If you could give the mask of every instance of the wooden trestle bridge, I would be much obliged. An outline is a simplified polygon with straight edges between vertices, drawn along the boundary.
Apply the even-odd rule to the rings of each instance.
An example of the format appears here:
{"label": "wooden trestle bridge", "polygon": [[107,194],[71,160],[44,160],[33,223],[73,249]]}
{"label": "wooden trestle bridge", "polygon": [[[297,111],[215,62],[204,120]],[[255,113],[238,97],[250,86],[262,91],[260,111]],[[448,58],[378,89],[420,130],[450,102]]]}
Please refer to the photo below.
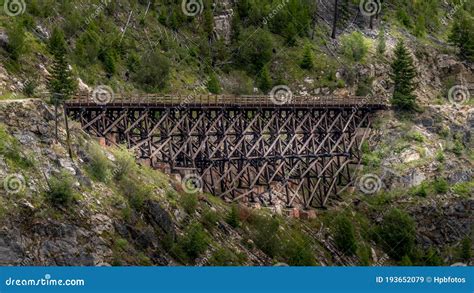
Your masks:
{"label": "wooden trestle bridge", "polygon": [[184,171],[195,173],[202,178],[204,191],[232,200],[264,201],[270,205],[277,197],[289,207],[297,204],[306,207],[324,207],[330,198],[335,196],[353,184],[354,171],[361,159],[361,145],[368,137],[373,112],[387,108],[385,102],[377,98],[359,97],[295,97],[285,102],[274,102],[269,96],[229,96],[199,95],[195,96],[115,96],[106,103],[98,103],[89,96],[78,96],[65,104],[66,114],[81,123],[83,129],[90,134],[105,138],[109,144],[122,144],[135,151],[138,158],[150,160],[152,166],[166,165],[174,172]]}

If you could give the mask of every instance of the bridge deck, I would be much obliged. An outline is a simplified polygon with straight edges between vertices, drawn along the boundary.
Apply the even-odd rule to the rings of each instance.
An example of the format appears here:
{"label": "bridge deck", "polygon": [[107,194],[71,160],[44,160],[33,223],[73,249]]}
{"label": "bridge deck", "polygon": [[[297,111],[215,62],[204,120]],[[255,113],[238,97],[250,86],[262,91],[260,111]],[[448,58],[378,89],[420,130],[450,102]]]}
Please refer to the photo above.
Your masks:
{"label": "bridge deck", "polygon": [[161,96],[153,95],[117,95],[95,98],[91,95],[82,95],[74,98],[66,102],[66,107],[91,107],[102,106],[122,108],[127,107],[164,108],[173,107],[188,108],[186,107],[207,108],[237,107],[240,108],[265,108],[269,109],[282,108],[359,108],[382,109],[388,108],[385,100],[375,97],[353,96],[348,97],[332,96],[295,96],[287,101],[273,98],[269,96],[255,95],[252,96],[248,95],[241,96],[231,95],[190,95],[186,96],[178,95],[165,95]]}

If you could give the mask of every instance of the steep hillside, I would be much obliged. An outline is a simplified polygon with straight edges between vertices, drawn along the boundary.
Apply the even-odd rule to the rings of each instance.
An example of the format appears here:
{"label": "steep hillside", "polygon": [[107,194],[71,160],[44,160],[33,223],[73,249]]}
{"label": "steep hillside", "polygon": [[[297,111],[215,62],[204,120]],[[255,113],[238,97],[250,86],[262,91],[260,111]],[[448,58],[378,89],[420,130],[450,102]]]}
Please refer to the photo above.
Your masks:
{"label": "steep hillside", "polygon": [[[334,1],[288,0],[195,1],[195,6],[176,0],[62,1],[31,0],[18,11],[4,11],[0,18],[0,174],[3,182],[0,192],[0,265],[423,265],[473,264],[472,223],[474,185],[473,110],[473,3],[461,0],[393,1],[371,1],[382,5],[373,7],[363,1],[339,1],[334,24]],[[47,83],[54,66],[50,38],[54,28],[63,30],[67,43],[67,58],[80,91],[90,91],[99,85],[109,85],[116,94],[136,92],[197,94],[201,93],[266,94],[276,85],[287,85],[295,95],[381,96],[389,103],[394,91],[392,65],[396,44],[403,39],[416,68],[416,107],[412,112],[392,108],[377,117],[371,139],[363,146],[364,156],[356,186],[339,199],[332,201],[328,210],[301,211],[275,206],[247,206],[228,203],[189,187],[185,181],[138,164],[128,151],[105,146],[81,131],[77,124],[71,125],[71,143],[67,143],[64,121],[60,118],[59,141],[55,140],[54,116]]]}

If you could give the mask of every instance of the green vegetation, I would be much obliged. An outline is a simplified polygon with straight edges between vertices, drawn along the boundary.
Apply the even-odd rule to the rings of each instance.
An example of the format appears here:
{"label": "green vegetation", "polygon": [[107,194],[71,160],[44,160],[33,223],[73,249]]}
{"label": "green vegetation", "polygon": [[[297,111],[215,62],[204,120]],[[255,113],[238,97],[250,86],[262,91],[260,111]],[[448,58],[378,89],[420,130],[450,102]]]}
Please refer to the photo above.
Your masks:
{"label": "green vegetation", "polygon": [[244,254],[234,252],[234,251],[228,248],[221,248],[219,249],[213,253],[209,261],[210,265],[215,266],[239,266],[243,264],[246,260],[246,258]]}
{"label": "green vegetation", "polygon": [[311,47],[307,45],[305,48],[302,60],[300,66],[303,69],[309,70],[313,69],[314,65],[313,56],[311,49]]}
{"label": "green vegetation", "polygon": [[239,212],[239,208],[237,204],[233,204],[229,213],[226,218],[226,222],[233,227],[236,228],[240,226],[240,219]]}
{"label": "green vegetation", "polygon": [[405,46],[404,42],[400,39],[395,49],[395,56],[391,66],[392,68],[391,78],[395,85],[395,87],[392,99],[392,104],[396,107],[403,110],[414,110],[416,107],[416,97],[413,93],[416,87],[415,83],[413,81],[416,75],[416,71],[413,63],[413,59]]}
{"label": "green vegetation", "polygon": [[433,187],[436,193],[441,194],[443,194],[447,192],[448,190],[448,185],[447,181],[443,178],[437,178],[433,183]]}
{"label": "green vegetation", "polygon": [[119,180],[123,179],[126,175],[131,173],[135,171],[136,168],[136,164],[134,156],[125,148],[121,148],[114,151],[115,161],[115,163],[113,171],[112,171],[114,179],[119,181]]}
{"label": "green vegetation", "polygon": [[46,193],[46,197],[53,205],[58,206],[69,206],[74,198],[73,181],[71,175],[65,172],[63,172],[57,176],[52,177],[49,181],[49,189]]}
{"label": "green vegetation", "polygon": [[337,246],[344,254],[349,255],[353,255],[357,252],[357,248],[358,248],[355,235],[355,231],[353,223],[350,218],[346,215],[341,215],[336,218],[335,223],[334,239]]}
{"label": "green vegetation", "polygon": [[196,195],[194,194],[190,194],[186,193],[182,195],[181,194],[180,203],[181,205],[188,214],[193,214],[195,211],[198,205],[198,200]]}
{"label": "green vegetation", "polygon": [[454,45],[458,47],[460,57],[461,57],[471,62],[474,62],[474,18],[465,11],[461,10],[454,16],[454,23],[451,32],[449,36],[449,41]]}
{"label": "green vegetation", "polygon": [[30,168],[34,165],[33,161],[29,157],[25,155],[21,152],[21,147],[18,141],[6,131],[5,125],[0,124],[0,153],[6,160],[9,166],[15,168],[21,169],[21,170]]}
{"label": "green vegetation", "polygon": [[368,46],[362,34],[356,31],[348,35],[343,36],[341,39],[341,49],[345,57],[349,60],[354,62],[358,62],[363,61],[368,52]]}
{"label": "green vegetation", "polygon": [[472,257],[473,256],[472,247],[472,240],[471,238],[467,236],[461,241],[460,258],[465,261],[469,261]]}
{"label": "green vegetation", "polygon": [[385,215],[381,224],[376,231],[376,237],[379,243],[383,246],[386,253],[392,258],[396,260],[401,260],[406,255],[410,256],[415,246],[415,224],[412,218],[406,213],[398,209],[392,209]]}
{"label": "green vegetation", "polygon": [[381,27],[379,33],[377,41],[377,53],[382,56],[385,54],[386,50],[386,43],[385,32],[385,28],[383,27]]}
{"label": "green vegetation", "polygon": [[88,149],[89,161],[87,165],[86,169],[93,179],[102,182],[106,182],[110,180],[111,176],[111,164],[104,152],[99,145],[95,143],[88,144]]}
{"label": "green vegetation", "polygon": [[210,240],[208,235],[205,231],[200,223],[192,223],[186,228],[185,235],[181,237],[172,249],[172,252],[180,259],[185,262],[193,261],[202,254],[206,250]]}

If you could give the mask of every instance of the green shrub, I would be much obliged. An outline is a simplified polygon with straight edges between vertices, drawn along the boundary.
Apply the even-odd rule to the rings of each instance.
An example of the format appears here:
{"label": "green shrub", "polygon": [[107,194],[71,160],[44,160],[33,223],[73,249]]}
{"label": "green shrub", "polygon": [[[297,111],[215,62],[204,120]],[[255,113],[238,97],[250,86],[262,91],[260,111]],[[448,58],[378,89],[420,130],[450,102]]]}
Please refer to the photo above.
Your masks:
{"label": "green shrub", "polygon": [[407,134],[407,138],[410,140],[418,142],[424,142],[425,138],[421,133],[414,131],[412,131]]}
{"label": "green shrub", "polygon": [[360,262],[360,264],[363,266],[368,266],[370,265],[371,253],[370,246],[366,245],[361,245],[358,247],[357,254],[359,258]]}
{"label": "green shrub", "polygon": [[343,36],[341,39],[341,46],[343,54],[350,60],[355,62],[359,62],[364,59],[368,52],[368,46],[365,41],[363,35],[359,32],[356,31],[348,35]]}
{"label": "green shrub", "polygon": [[23,26],[20,22],[18,22],[10,26],[7,26],[7,33],[9,41],[8,43],[7,50],[9,54],[11,59],[16,62],[19,60],[21,55],[25,53],[27,47],[26,44],[26,37],[25,32]]}
{"label": "green shrub", "polygon": [[455,194],[463,196],[467,196],[472,195],[474,188],[474,184],[471,182],[460,182],[453,185],[452,190]]}
{"label": "green shrub", "polygon": [[411,193],[412,196],[426,197],[428,194],[427,186],[425,182],[424,182],[417,186],[412,188],[410,193]]}
{"label": "green shrub", "polygon": [[124,177],[120,182],[119,186],[124,195],[126,196],[132,208],[138,211],[142,209],[144,204],[146,200],[150,198],[150,196],[153,192],[153,187],[146,185],[136,179],[128,177]]}
{"label": "green shrub", "polygon": [[135,157],[128,150],[124,148],[120,148],[120,149],[114,152],[115,158],[115,165],[113,170],[112,173],[115,180],[119,180],[123,179],[124,176],[128,175],[133,172],[136,168],[136,166]]}
{"label": "green shrub", "polygon": [[198,257],[204,252],[205,252],[208,246],[209,242],[209,238],[207,234],[200,223],[191,223],[186,229],[185,234],[178,242],[178,244],[186,255],[188,259],[192,261]]}
{"label": "green shrub", "polygon": [[406,212],[396,209],[391,209],[384,217],[378,231],[378,240],[382,245],[387,254],[392,258],[396,260],[401,260],[406,255],[410,255],[414,249],[415,239],[415,225],[414,221]]}
{"label": "green shrub", "polygon": [[441,266],[445,263],[444,262],[440,255],[438,251],[430,247],[426,252],[422,260],[424,266]]}
{"label": "green shrub", "polygon": [[181,205],[188,214],[193,214],[195,211],[198,205],[198,200],[196,195],[194,194],[189,194],[185,193],[187,194],[183,194],[180,199],[180,203]]}
{"label": "green shrub", "polygon": [[460,258],[464,261],[468,261],[473,257],[472,248],[472,240],[470,237],[466,237],[461,241]]}
{"label": "green shrub", "polygon": [[433,187],[437,194],[443,194],[447,192],[448,190],[448,185],[447,181],[443,178],[439,178],[441,179],[436,179],[433,183]]}
{"label": "green shrub", "polygon": [[443,162],[445,161],[445,156],[443,151],[441,150],[439,150],[436,154],[436,160],[442,163]]}
{"label": "green shrub", "polygon": [[452,152],[458,156],[462,155],[462,153],[464,149],[464,147],[462,143],[459,139],[456,139],[454,143],[454,145],[451,150],[452,150]]}
{"label": "green shrub", "polygon": [[409,256],[408,255],[404,255],[400,261],[399,265],[402,266],[412,266],[413,264]]}
{"label": "green shrub", "polygon": [[257,247],[270,257],[274,257],[278,255],[280,251],[281,245],[280,241],[278,237],[278,233],[280,225],[278,220],[274,218],[263,216],[258,215],[254,215],[251,219],[252,230],[251,233],[251,237]]}
{"label": "green shrub", "polygon": [[49,181],[49,189],[46,193],[46,197],[53,205],[58,206],[69,206],[74,198],[73,183],[72,177],[66,172],[62,172],[60,175],[52,177]]}
{"label": "green shrub", "polygon": [[33,97],[35,94],[36,89],[37,85],[37,82],[34,80],[27,80],[24,85],[23,89],[23,93],[28,97]]}
{"label": "green shrub", "polygon": [[286,263],[291,266],[314,266],[315,262],[311,244],[308,238],[299,233],[295,232],[289,235],[281,236],[281,243],[283,243],[283,247],[280,253],[280,257],[283,258]]}
{"label": "green shrub", "polygon": [[221,89],[219,81],[215,74],[211,74],[210,77],[209,82],[208,80],[207,87],[209,92],[215,94],[219,94],[221,93]]}
{"label": "green shrub", "polygon": [[88,151],[89,157],[89,161],[86,168],[92,178],[98,181],[102,182],[106,182],[110,179],[111,175],[111,171],[110,170],[111,164],[102,149],[98,144],[93,143],[89,144]]}
{"label": "green shrub", "polygon": [[229,213],[226,218],[226,222],[233,227],[236,228],[240,226],[239,208],[238,208],[237,204],[233,204]]}
{"label": "green shrub", "polygon": [[344,254],[349,255],[354,255],[357,250],[357,243],[355,235],[355,231],[353,223],[349,217],[345,215],[339,215],[335,220],[335,229],[334,238],[336,245]]}
{"label": "green shrub", "polygon": [[245,254],[237,253],[228,248],[221,248],[219,249],[213,253],[209,261],[210,265],[215,266],[239,266],[243,264],[246,260]]}
{"label": "green shrub", "polygon": [[143,88],[146,92],[153,92],[161,90],[165,88],[168,84],[169,77],[171,64],[168,58],[164,55],[160,53],[153,53],[149,56],[143,56],[140,62],[140,69],[132,75],[132,79]]}
{"label": "green shrub", "polygon": [[209,209],[207,211],[206,210],[202,216],[202,217],[201,221],[205,228],[209,229],[207,230],[212,230],[217,224],[218,220],[219,222],[219,217],[218,213]]}

